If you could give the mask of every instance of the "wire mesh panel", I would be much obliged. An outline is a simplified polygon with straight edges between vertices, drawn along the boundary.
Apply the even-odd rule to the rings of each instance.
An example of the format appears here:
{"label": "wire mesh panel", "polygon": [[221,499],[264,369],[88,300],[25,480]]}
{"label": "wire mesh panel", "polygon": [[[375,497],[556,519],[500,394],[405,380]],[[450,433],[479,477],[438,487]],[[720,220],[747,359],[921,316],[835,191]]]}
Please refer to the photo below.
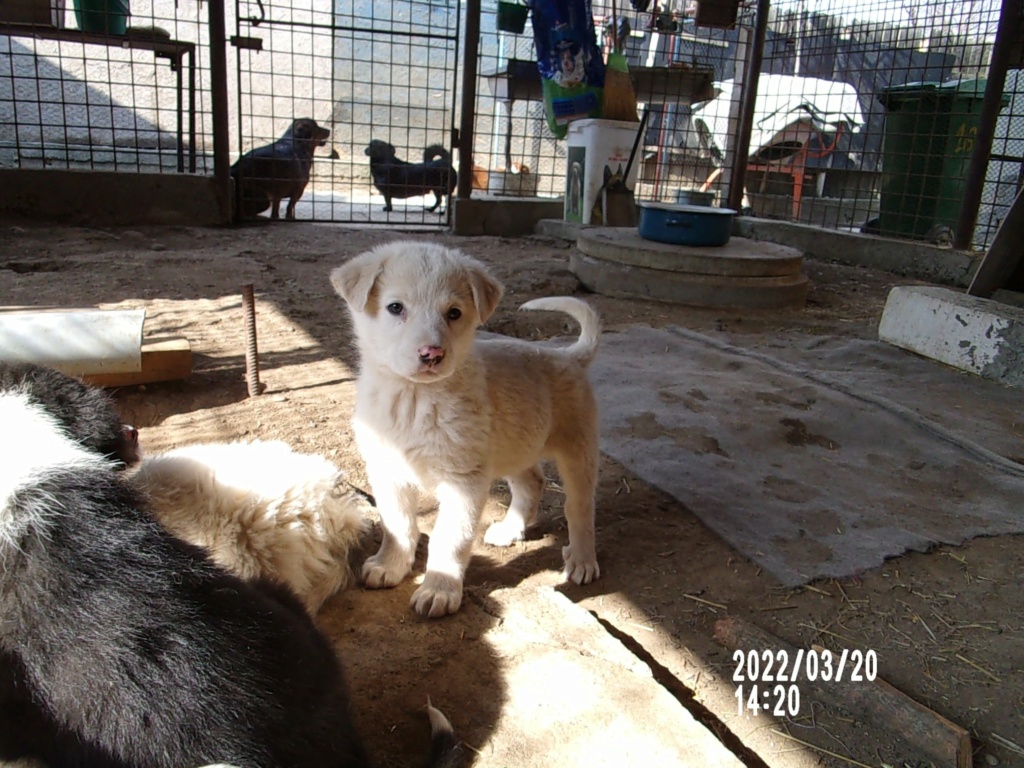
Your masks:
{"label": "wire mesh panel", "polygon": [[[996,0],[923,0],[778,0],[769,14],[745,180],[744,211],[754,215],[938,243],[950,243],[974,146],[1000,5]],[[638,199],[678,202],[713,196],[721,203],[735,158],[744,83],[743,63],[753,45],[754,0],[741,3],[736,25],[722,29],[700,26],[699,4],[678,0],[660,2],[599,0],[592,9],[599,40],[605,51],[626,26],[623,45],[641,109],[650,109],[639,156]],[[531,27],[519,35],[496,30],[496,4],[485,3],[476,147],[479,187],[492,193],[562,195],[567,191],[566,141],[555,138],[545,123]],[[1024,85],[1016,59],[1008,76],[974,238],[977,248],[988,243],[1019,187],[1024,146]],[[671,74],[653,94],[643,81],[662,66]],[[697,74],[708,71],[714,87],[702,89]]]}
{"label": "wire mesh panel", "polygon": [[1012,53],[1010,67],[1004,86],[1003,107],[998,116],[992,150],[988,163],[973,243],[975,247],[985,248],[990,244],[1024,181],[1024,53],[1018,44]]}
{"label": "wire mesh panel", "polygon": [[[400,0],[384,3],[367,0],[299,0],[271,5],[240,0],[237,9],[239,147],[241,152],[281,158],[306,151],[286,136],[295,121],[308,117],[331,134],[312,148],[311,163],[305,167],[281,161],[262,165],[262,181],[246,186],[244,177],[240,180],[241,195],[263,199],[267,189],[286,188],[308,175],[309,182],[293,211],[298,219],[389,224],[440,225],[448,223],[449,193],[457,179],[451,161],[458,60],[460,6],[457,0]],[[264,149],[278,141],[276,151]]]}
{"label": "wire mesh panel", "polygon": [[[785,119],[774,119],[759,111],[757,119],[775,128],[788,119],[787,130],[805,132],[807,139],[779,148],[778,135],[771,133],[753,144],[747,191],[753,210],[762,215],[942,244],[951,243],[979,124],[989,61],[1000,9],[996,0],[950,0],[850,2],[828,0],[812,3],[796,0],[777,4],[769,25],[759,102],[769,89],[775,108],[785,108]],[[999,194],[993,177],[982,204],[991,209]],[[983,246],[989,227],[987,221],[977,231],[976,243]]]}
{"label": "wire mesh panel", "polygon": [[[699,186],[715,168],[706,149],[701,148],[690,123],[691,106],[713,96],[712,81],[732,73],[733,57],[722,31],[696,28],[682,2],[651,3],[640,0],[614,2],[594,2],[591,7],[599,45],[605,55],[614,48],[624,55],[638,102],[636,117],[649,110],[634,160],[639,181],[637,196],[648,199],[674,199],[678,189]],[[494,195],[561,197],[572,184],[567,141],[554,135],[546,120],[532,27],[528,23],[521,34],[498,29],[501,3],[484,1],[480,58],[480,86],[478,90],[475,188]],[[621,170],[616,162],[611,175]]]}
{"label": "wire mesh panel", "polygon": [[130,9],[124,0],[76,0],[73,8],[40,0],[40,13],[31,13],[32,3],[5,4],[0,15],[0,166],[158,172],[206,172],[212,170],[212,130],[209,109],[209,70],[206,63],[208,39],[204,8],[198,3],[169,0],[135,0]]}

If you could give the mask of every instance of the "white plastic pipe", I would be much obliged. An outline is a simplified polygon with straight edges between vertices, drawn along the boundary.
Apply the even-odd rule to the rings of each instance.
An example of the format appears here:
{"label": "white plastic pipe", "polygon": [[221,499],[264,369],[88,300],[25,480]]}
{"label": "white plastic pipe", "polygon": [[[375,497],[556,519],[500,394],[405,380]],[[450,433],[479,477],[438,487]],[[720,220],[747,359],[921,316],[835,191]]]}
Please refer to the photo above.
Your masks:
{"label": "white plastic pipe", "polygon": [[141,352],[143,325],[146,313],[144,309],[134,310],[0,311],[0,360],[7,362],[27,362],[50,366],[70,375],[137,372],[141,370]]}

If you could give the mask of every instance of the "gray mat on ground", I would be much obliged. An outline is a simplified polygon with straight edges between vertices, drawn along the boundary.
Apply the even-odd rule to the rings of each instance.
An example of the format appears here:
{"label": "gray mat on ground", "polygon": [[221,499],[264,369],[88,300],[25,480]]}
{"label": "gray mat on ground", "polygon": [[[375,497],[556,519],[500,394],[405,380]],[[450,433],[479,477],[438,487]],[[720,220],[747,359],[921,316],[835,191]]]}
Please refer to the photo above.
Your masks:
{"label": "gray mat on ground", "polygon": [[848,577],[908,550],[924,551],[939,543],[959,544],[974,536],[1024,532],[1024,468],[865,387],[861,379],[811,370],[803,364],[739,348],[718,339],[681,329],[632,328],[620,333],[606,333],[591,372],[601,410],[602,450],[648,482],[673,495],[740,552],[790,587],[822,577]]}

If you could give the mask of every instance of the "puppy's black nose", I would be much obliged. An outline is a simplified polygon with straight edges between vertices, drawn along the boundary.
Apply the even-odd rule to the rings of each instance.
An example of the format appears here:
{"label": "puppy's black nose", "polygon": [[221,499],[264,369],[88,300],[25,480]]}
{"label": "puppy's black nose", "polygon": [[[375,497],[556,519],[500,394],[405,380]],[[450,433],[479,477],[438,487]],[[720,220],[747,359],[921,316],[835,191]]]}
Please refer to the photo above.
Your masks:
{"label": "puppy's black nose", "polygon": [[423,346],[418,350],[419,358],[422,364],[427,365],[435,365],[443,359],[445,353],[443,348],[436,346]]}

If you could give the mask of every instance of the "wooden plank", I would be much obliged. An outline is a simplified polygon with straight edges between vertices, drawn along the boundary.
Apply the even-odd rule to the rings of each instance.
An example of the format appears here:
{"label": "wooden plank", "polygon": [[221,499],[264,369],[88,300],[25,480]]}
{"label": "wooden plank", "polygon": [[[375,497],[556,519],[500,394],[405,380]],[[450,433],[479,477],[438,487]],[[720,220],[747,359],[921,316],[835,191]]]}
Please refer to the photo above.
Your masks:
{"label": "wooden plank", "polygon": [[1024,250],[1020,247],[1024,239],[1024,187],[1017,194],[1006,216],[1002,222],[967,291],[969,295],[990,299],[996,290],[1010,287],[1011,279],[1017,271],[1024,268]]}
{"label": "wooden plank", "polygon": [[117,387],[184,379],[188,378],[192,372],[192,356],[190,343],[187,339],[179,337],[168,337],[164,338],[152,338],[144,341],[141,350],[142,371],[127,373],[83,375],[83,381],[91,385],[103,387]]}
{"label": "wooden plank", "polygon": [[[973,759],[969,732],[921,704],[879,678],[872,681],[851,682],[848,678],[840,682],[811,682],[802,674],[795,683],[799,688],[802,700],[813,699],[830,708],[841,708],[869,727],[882,729],[911,747],[915,756],[931,761],[936,768],[971,768]],[[791,666],[799,650],[775,635],[735,617],[727,617],[716,622],[714,633],[717,641],[733,650],[752,651],[786,651]],[[823,649],[813,646],[819,653]]]}

